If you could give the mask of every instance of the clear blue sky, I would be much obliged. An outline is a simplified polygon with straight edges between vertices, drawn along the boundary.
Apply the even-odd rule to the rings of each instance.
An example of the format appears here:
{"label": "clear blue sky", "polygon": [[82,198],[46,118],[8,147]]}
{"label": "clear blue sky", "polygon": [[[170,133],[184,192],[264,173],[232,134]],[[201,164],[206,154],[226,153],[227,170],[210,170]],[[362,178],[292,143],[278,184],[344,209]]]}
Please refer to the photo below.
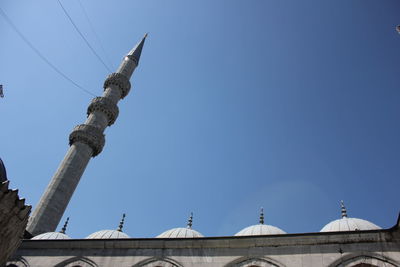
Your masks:
{"label": "clear blue sky", "polygon": [[[350,216],[369,220],[385,228],[395,224],[399,210],[400,166],[400,90],[400,36],[395,30],[399,19],[400,2],[395,0],[279,1],[91,1],[81,0],[104,48],[98,42],[78,2],[62,0],[64,7],[100,56],[115,70],[123,57],[145,33],[149,32],[139,67],[131,80],[134,89],[120,104],[120,115],[115,124],[106,130],[106,145],[102,153],[90,162],[63,218],[71,217],[67,233],[73,238],[82,238],[97,230],[117,228],[122,213],[127,213],[125,232],[133,237],[153,237],[168,229],[185,225],[189,212],[194,211],[194,228],[206,236],[232,235],[247,226],[258,223],[259,207],[264,206],[266,223],[279,227],[289,233],[318,232],[325,224],[340,217],[340,200],[344,199]],[[68,136],[73,127],[84,122],[91,96],[78,89],[59,75],[38,57],[0,16],[0,83],[4,85],[5,98],[0,99],[1,128],[0,135],[0,155],[5,162],[12,187],[34,207],[68,149]],[[64,73],[96,95],[101,95],[103,81],[109,72],[92,53],[71,25],[57,1],[1,1],[0,6],[30,42]]]}

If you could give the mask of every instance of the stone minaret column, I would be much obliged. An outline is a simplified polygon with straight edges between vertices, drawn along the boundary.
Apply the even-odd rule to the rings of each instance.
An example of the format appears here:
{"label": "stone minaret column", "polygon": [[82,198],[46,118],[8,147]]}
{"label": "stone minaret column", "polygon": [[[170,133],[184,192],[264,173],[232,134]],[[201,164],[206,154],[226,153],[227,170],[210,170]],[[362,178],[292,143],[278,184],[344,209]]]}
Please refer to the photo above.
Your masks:
{"label": "stone minaret column", "polygon": [[34,236],[42,233],[55,231],[78,183],[91,157],[94,157],[100,154],[105,143],[104,131],[107,126],[111,126],[115,121],[118,115],[119,111],[117,104],[119,100],[124,98],[129,92],[131,86],[129,80],[133,72],[138,65],[145,39],[147,36],[146,34],[143,39],[130,51],[121,64],[116,73],[110,74],[104,82],[104,91],[103,96],[94,98],[90,104],[87,111],[88,116],[86,122],[74,128],[69,137],[69,141],[70,147],[63,160],[58,168],[46,190],[42,196],[28,223],[27,230]]}

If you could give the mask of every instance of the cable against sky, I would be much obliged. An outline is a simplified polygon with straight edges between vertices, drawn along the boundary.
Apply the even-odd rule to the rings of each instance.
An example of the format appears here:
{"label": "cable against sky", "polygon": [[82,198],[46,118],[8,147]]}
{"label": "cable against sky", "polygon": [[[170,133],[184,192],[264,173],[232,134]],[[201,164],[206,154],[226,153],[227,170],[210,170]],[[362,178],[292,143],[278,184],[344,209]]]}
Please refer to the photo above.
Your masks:
{"label": "cable against sky", "polygon": [[95,29],[84,7],[81,1],[79,0],[78,1],[80,6],[90,27],[94,35],[102,50],[104,54],[108,64],[108,66],[111,66],[111,68],[113,64],[112,64],[107,52],[106,51],[102,43],[100,38]]}
{"label": "cable against sky", "polygon": [[57,0],[65,14],[68,18],[71,23],[74,27],[75,29],[81,37],[82,38],[93,53],[104,66],[109,72],[113,72],[111,70],[105,63],[94,49],[90,44],[86,38],[84,36],[72,19],[62,4],[60,0]]}
{"label": "cable against sky", "polygon": [[31,42],[27,39],[6,14],[3,9],[0,8],[0,13],[8,24],[12,27],[12,28],[23,40],[37,55],[55,71],[60,75],[71,83],[78,88],[87,93],[93,96],[97,96],[96,95],[81,86],[74,81],[65,74],[47,59]]}

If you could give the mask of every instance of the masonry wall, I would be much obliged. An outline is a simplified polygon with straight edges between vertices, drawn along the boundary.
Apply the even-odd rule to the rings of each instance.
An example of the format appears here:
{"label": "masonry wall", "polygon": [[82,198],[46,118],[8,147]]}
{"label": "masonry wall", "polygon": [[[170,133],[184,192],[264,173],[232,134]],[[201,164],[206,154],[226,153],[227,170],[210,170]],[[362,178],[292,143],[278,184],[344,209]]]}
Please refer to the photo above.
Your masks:
{"label": "masonry wall", "polygon": [[262,266],[302,266],[306,267],[337,266],[354,266],[358,264],[372,264],[369,266],[400,266],[400,236],[398,228],[383,230],[337,233],[319,233],[248,237],[227,237],[184,239],[130,239],[108,240],[25,240],[10,264],[18,266],[156,266],[220,267],[225,266]]}

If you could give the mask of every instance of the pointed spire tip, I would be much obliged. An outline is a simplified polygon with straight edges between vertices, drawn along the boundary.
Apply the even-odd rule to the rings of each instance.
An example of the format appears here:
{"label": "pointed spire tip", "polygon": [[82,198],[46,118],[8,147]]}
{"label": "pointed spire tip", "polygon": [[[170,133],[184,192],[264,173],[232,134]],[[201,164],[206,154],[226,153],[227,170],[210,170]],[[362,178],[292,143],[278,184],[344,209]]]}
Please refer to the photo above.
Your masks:
{"label": "pointed spire tip", "polygon": [[142,39],[127,55],[127,57],[135,61],[138,66],[140,58],[141,55],[145,40],[148,35],[148,33],[146,33]]}

